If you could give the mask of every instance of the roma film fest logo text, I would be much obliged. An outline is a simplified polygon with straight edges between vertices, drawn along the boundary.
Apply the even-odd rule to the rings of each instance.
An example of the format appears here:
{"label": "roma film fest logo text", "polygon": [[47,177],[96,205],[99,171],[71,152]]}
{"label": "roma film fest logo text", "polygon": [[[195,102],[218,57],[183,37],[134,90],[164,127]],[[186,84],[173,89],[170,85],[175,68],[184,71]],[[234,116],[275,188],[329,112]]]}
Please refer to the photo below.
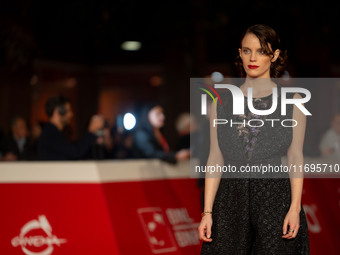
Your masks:
{"label": "roma film fest logo text", "polygon": [[[23,252],[27,255],[50,255],[54,249],[54,245],[60,246],[62,244],[68,241],[65,239],[60,239],[56,236],[52,234],[52,228],[47,219],[45,215],[40,215],[37,220],[32,220],[26,223],[21,229],[20,234],[12,239],[11,243],[14,248],[20,246]],[[36,234],[43,231],[44,235]]]}
{"label": "roma film fest logo text", "polygon": [[[304,88],[296,87],[281,87],[281,115],[286,117],[286,109],[288,104],[296,105],[300,109],[304,115],[312,115],[302,104],[307,102],[311,99],[311,95],[310,91]],[[228,84],[215,84],[213,87],[223,89],[229,89],[232,94],[233,100],[233,115],[244,115],[244,96],[242,90],[238,87],[234,85]],[[278,91],[277,87],[274,87],[272,96],[274,100],[270,109],[260,110],[254,108],[253,102],[252,91],[251,86],[248,90],[247,104],[250,111],[251,112],[256,115],[268,115],[272,113],[277,109],[278,103]],[[217,103],[211,92],[204,88],[199,88],[206,93],[201,95],[201,115],[207,115],[207,99],[207,94],[209,95],[213,100],[216,105]],[[276,121],[281,121],[281,125],[284,127],[293,127],[298,125],[297,120],[293,119],[271,119],[267,118],[265,121],[267,122],[271,122],[272,127],[274,127]],[[241,124],[246,125],[246,120],[243,120],[243,122],[233,122],[232,118],[231,120],[223,119],[214,119],[213,126],[215,127],[220,124],[227,124],[229,121],[231,127],[233,124],[237,125]],[[250,119],[247,124],[251,127],[260,127],[264,125],[264,121],[265,120],[260,119]],[[287,93],[301,93],[306,96],[303,98],[287,98]],[[203,84],[208,88],[217,96],[219,102],[222,107],[222,102],[220,97],[214,88],[207,84]],[[253,125],[251,122],[260,123],[260,125]],[[290,122],[295,124],[288,125],[285,123]]]}

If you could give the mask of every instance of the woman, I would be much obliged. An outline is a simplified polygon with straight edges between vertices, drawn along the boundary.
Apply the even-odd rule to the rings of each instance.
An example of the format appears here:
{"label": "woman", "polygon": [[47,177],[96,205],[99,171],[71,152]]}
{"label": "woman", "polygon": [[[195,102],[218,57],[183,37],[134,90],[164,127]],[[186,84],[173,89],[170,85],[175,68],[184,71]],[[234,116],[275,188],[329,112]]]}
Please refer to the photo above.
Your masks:
{"label": "woman", "polygon": [[[198,229],[200,238],[203,242],[201,254],[309,254],[309,242],[307,220],[301,202],[303,178],[291,178],[290,174],[283,178],[250,178],[251,174],[246,178],[225,178],[219,174],[213,174],[211,179],[207,173],[205,180],[205,200],[201,223]],[[210,151],[207,165],[232,165],[237,167],[261,164],[281,165],[281,156],[287,153],[288,165],[303,165],[303,156],[302,152],[306,121],[306,117],[296,106],[288,105],[287,114],[283,119],[294,119],[298,122],[298,126],[286,128],[281,126],[273,127],[267,124],[256,128],[241,124],[235,125],[217,125],[217,129],[211,126],[210,141]],[[253,105],[255,109],[269,109],[272,103],[272,90],[276,87],[280,98],[280,85],[275,84],[271,78],[277,78],[282,76],[286,62],[286,52],[280,50],[280,41],[275,31],[266,25],[254,25],[247,29],[241,39],[239,54],[236,63],[241,69],[241,75],[245,76],[245,81],[240,87],[247,103],[248,88],[252,88]],[[210,122],[214,119],[232,119],[236,122],[252,119],[266,118],[275,119],[282,118],[279,103],[276,111],[268,116],[251,114],[245,103],[245,115],[232,115],[232,98],[228,90],[221,96],[223,107],[219,105],[211,107]],[[287,95],[288,98],[302,98],[299,94]]]}
{"label": "woman", "polygon": [[190,158],[190,151],[187,149],[183,149],[176,152],[171,151],[167,142],[160,129],[164,126],[165,117],[163,112],[163,108],[157,103],[150,103],[142,109],[140,120],[134,138],[134,146],[137,157],[146,158],[158,158],[167,162],[174,164],[180,161]]}

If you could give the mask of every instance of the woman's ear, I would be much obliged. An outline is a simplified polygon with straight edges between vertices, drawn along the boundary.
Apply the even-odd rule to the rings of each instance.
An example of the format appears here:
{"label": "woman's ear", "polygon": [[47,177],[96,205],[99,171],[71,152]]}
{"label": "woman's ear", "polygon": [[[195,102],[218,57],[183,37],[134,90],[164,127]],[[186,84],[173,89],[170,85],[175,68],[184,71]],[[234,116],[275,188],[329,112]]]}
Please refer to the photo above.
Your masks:
{"label": "woman's ear", "polygon": [[240,48],[238,49],[240,58],[242,58],[241,53],[241,49]]}
{"label": "woman's ear", "polygon": [[280,50],[278,49],[276,50],[275,51],[273,57],[271,61],[274,62],[276,61],[279,56],[280,52]]}

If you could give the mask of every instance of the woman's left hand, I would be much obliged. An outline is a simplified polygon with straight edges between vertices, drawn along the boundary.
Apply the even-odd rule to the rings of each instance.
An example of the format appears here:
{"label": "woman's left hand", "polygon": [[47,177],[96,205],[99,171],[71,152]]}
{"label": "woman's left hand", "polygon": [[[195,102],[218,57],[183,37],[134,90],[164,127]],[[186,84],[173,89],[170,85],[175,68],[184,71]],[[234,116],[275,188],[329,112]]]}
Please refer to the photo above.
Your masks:
{"label": "woman's left hand", "polygon": [[[290,239],[295,238],[298,232],[299,226],[300,216],[299,218],[300,212],[301,211],[295,210],[289,210],[284,220],[283,229],[283,234],[282,238],[285,238]],[[295,230],[293,232],[287,230],[291,229]],[[288,227],[289,224],[289,228]]]}

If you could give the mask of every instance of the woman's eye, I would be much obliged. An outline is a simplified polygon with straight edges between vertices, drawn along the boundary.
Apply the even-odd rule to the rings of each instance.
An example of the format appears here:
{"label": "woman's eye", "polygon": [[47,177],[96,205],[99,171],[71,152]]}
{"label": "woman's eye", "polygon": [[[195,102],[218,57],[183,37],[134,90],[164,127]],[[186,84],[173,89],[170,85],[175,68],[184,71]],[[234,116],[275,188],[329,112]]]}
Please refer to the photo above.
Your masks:
{"label": "woman's eye", "polygon": [[243,52],[247,54],[248,52],[249,54],[249,50],[248,49],[244,49]]}
{"label": "woman's eye", "polygon": [[259,50],[260,55],[261,54],[265,54],[264,50]]}

